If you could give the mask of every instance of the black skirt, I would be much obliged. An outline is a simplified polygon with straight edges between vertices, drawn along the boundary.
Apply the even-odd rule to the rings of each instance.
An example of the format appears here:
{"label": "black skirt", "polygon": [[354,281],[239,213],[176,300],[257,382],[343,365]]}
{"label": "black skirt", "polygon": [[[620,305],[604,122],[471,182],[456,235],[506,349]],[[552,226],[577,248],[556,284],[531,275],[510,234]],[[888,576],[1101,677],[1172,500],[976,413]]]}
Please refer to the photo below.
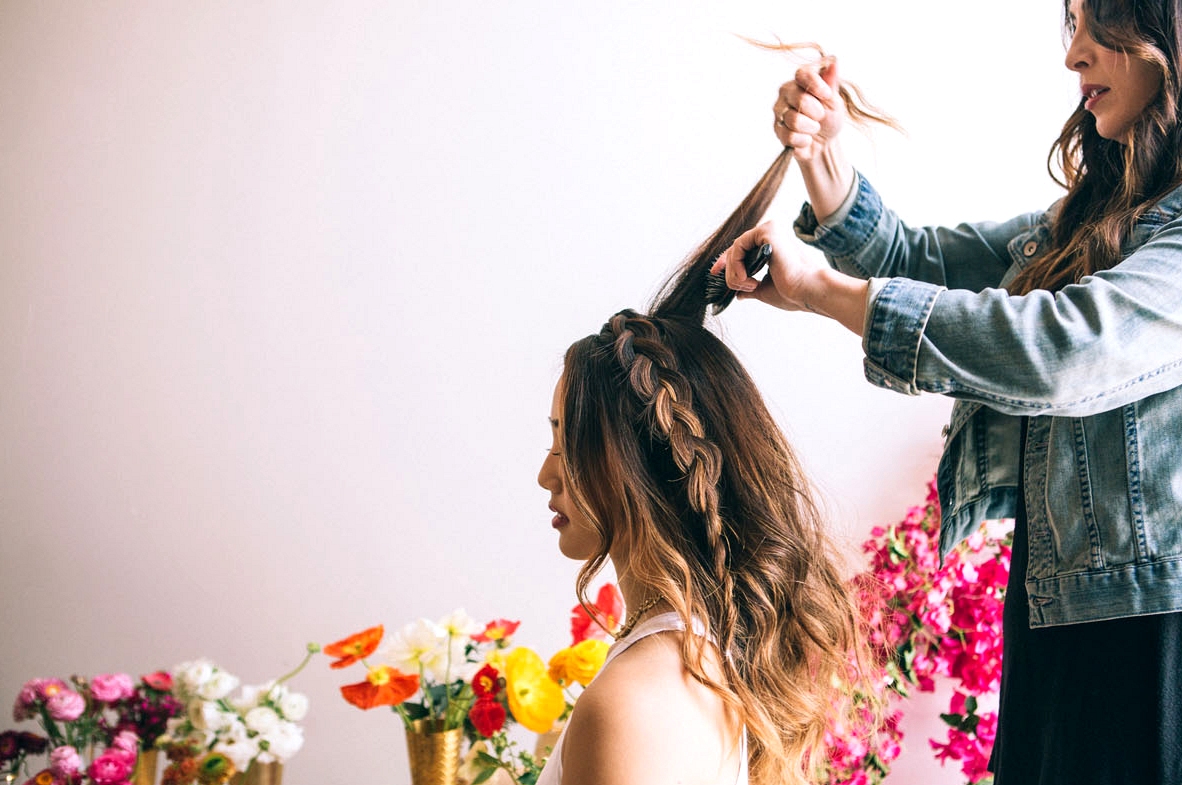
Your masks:
{"label": "black skirt", "polygon": [[1004,612],[1003,663],[998,727],[990,767],[995,774],[995,785],[1182,785],[1182,612],[1036,629],[1029,628],[1024,580],[1028,558],[1026,511],[1020,507],[1016,522],[1012,563]]}

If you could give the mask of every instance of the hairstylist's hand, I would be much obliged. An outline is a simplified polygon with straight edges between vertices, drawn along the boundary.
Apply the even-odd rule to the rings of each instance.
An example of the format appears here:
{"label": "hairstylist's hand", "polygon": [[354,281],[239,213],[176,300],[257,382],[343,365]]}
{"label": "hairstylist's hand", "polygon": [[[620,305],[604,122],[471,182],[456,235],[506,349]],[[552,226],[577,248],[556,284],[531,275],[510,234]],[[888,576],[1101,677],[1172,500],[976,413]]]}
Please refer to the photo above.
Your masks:
{"label": "hairstylist's hand", "polygon": [[815,63],[799,67],[793,80],[782,85],[773,108],[776,118],[774,128],[777,139],[785,146],[793,148],[795,158],[801,162],[811,161],[839,134],[846,116],[845,106],[838,93],[838,71],[836,58],[828,56]]}
{"label": "hairstylist's hand", "polygon": [[[863,334],[866,309],[867,282],[841,273],[820,263],[807,260],[798,250],[779,241],[772,223],[766,222],[739,236],[711,267],[712,274],[724,269],[728,287],[738,292],[737,299],[756,299],[782,309],[792,311],[809,311],[833,318],[858,335]],[[761,281],[748,276],[743,260],[746,252],[766,243],[771,244],[773,251],[766,274]]]}

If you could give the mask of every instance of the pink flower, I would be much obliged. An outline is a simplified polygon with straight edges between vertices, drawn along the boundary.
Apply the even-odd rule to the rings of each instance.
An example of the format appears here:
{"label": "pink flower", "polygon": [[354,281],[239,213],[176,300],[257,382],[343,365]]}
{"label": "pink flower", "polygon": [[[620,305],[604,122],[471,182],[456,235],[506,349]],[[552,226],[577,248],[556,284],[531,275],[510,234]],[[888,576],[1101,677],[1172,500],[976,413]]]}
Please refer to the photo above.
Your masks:
{"label": "pink flower", "polygon": [[134,754],[138,754],[140,740],[137,734],[130,730],[123,730],[118,733],[112,741],[110,747],[114,749],[119,749]]}
{"label": "pink flower", "polygon": [[74,747],[66,745],[55,748],[51,751],[48,757],[49,768],[53,775],[64,780],[81,773],[83,766],[82,758]]}
{"label": "pink flower", "polygon": [[96,700],[106,703],[111,703],[131,697],[134,693],[134,684],[131,677],[125,673],[95,675],[90,684],[91,693]]}
{"label": "pink flower", "polygon": [[82,695],[69,689],[65,689],[48,697],[45,703],[47,711],[53,719],[61,721],[72,721],[78,719],[86,709],[86,702]]}
{"label": "pink flower", "polygon": [[87,769],[87,774],[93,781],[95,785],[121,785],[127,781],[133,770],[135,762],[134,755],[130,756],[130,763],[127,754],[116,754],[124,751],[109,749],[94,760]]}

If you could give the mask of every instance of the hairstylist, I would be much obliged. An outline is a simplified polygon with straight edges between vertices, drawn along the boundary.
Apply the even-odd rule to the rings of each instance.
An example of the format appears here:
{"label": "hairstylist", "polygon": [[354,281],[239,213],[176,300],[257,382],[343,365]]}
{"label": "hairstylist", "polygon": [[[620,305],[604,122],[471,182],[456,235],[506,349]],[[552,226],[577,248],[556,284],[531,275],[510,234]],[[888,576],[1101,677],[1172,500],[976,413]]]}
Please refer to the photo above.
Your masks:
{"label": "hairstylist", "polygon": [[[999,724],[991,765],[998,785],[1182,784],[1182,188],[1182,0],[1071,0],[1065,5],[1066,67],[1080,75],[1081,101],[1053,146],[1068,193],[1047,210],[998,223],[963,224],[954,228],[910,228],[883,205],[875,189],[844,159],[838,142],[844,118],[834,60],[801,68],[775,103],[777,138],[794,149],[811,200],[793,226],[799,238],[823,250],[832,268],[806,262],[766,224],[743,235],[717,263],[740,296],[832,317],[863,337],[866,376],[874,384],[910,394],[935,392],[956,398],[937,477],[943,514],[941,546],[944,553],[986,518],[1016,517],[1015,544],[1005,614],[1004,658]],[[767,240],[776,246],[769,273],[762,281],[747,278],[736,254]]]}

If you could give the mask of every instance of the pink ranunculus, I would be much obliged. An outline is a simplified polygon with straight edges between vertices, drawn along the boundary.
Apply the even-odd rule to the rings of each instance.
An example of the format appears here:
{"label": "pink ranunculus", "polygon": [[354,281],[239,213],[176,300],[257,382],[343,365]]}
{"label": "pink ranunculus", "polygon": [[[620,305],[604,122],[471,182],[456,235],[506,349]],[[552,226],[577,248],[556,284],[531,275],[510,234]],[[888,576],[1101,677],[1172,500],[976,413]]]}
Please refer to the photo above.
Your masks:
{"label": "pink ranunculus", "polygon": [[49,714],[53,719],[61,721],[72,721],[78,719],[86,709],[86,702],[82,695],[74,691],[66,689],[52,695],[46,701],[46,708]]}
{"label": "pink ranunculus", "polygon": [[48,757],[49,769],[55,776],[64,780],[72,778],[76,774],[81,774],[83,767],[82,758],[74,747],[67,745],[53,748]]}
{"label": "pink ranunculus", "polygon": [[96,785],[121,785],[126,782],[134,769],[135,757],[130,755],[130,763],[127,755],[120,750],[114,750],[108,749],[91,763],[87,770],[87,774]]}
{"label": "pink ranunculus", "polygon": [[163,671],[157,671],[141,677],[144,684],[153,689],[164,692],[171,691],[173,683],[173,677],[169,672]]}
{"label": "pink ranunculus", "polygon": [[117,673],[113,674],[101,674],[94,676],[90,683],[91,693],[96,700],[106,703],[112,703],[132,696],[135,688],[131,677],[125,673]]}
{"label": "pink ranunculus", "polygon": [[130,730],[123,730],[118,733],[111,742],[110,747],[132,753],[138,753],[140,740],[139,736],[134,732]]}

